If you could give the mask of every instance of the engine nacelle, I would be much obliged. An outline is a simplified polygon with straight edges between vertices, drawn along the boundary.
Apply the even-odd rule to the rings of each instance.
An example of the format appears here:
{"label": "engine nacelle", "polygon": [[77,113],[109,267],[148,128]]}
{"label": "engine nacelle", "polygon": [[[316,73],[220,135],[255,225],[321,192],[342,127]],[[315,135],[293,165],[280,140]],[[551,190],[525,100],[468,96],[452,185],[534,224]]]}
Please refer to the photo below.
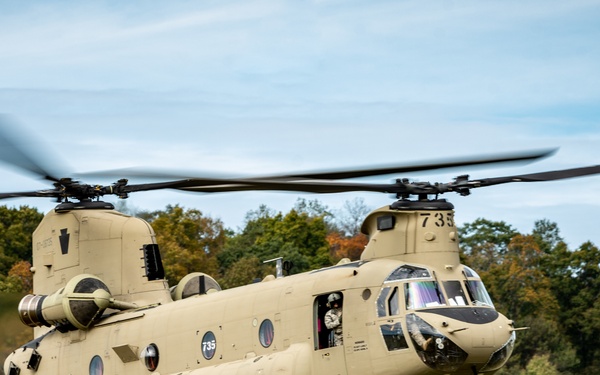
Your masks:
{"label": "engine nacelle", "polygon": [[95,276],[83,274],[75,277],[68,282],[65,287],[50,295],[27,295],[20,301],[18,309],[21,321],[31,327],[58,325],[69,323],[81,330],[87,330],[111,303],[112,298],[107,286],[102,280]]}
{"label": "engine nacelle", "polygon": [[179,300],[187,298],[194,295],[200,295],[220,291],[221,288],[217,281],[208,275],[200,272],[195,272],[189,274],[182,278],[175,288],[171,292],[172,300]]}

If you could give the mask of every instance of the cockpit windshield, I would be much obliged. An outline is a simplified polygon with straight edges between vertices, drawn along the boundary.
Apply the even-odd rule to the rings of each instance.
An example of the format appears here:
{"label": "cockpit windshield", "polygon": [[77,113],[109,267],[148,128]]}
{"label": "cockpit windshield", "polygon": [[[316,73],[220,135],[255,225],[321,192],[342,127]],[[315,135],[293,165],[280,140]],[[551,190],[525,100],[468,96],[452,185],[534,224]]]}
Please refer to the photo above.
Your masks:
{"label": "cockpit windshield", "polygon": [[449,305],[452,306],[463,306],[467,305],[467,298],[465,297],[465,293],[460,281],[456,280],[450,281],[443,281],[443,285],[447,296]]}
{"label": "cockpit windshield", "polygon": [[402,265],[394,270],[384,281],[384,286],[377,300],[377,311],[379,317],[400,315],[403,302],[406,310],[411,310],[444,306],[452,307],[457,306],[481,306],[494,308],[492,301],[477,273],[467,266],[463,266],[463,280],[438,280],[434,272],[422,267],[411,265]]}
{"label": "cockpit windshield", "polygon": [[417,281],[404,284],[407,311],[410,310],[428,307],[446,306],[446,302],[444,297],[438,287],[437,283],[434,281]]}

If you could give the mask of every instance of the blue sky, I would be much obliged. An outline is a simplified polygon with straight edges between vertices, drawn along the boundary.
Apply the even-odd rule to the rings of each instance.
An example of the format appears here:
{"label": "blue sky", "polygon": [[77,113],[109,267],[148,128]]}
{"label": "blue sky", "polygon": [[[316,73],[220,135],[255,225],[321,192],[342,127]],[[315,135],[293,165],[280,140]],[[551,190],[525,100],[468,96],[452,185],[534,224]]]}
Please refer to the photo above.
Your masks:
{"label": "blue sky", "polygon": [[[556,156],[528,166],[421,173],[398,177],[447,182],[457,174],[469,173],[474,179],[600,164],[600,1],[362,1],[196,1],[13,2],[0,0],[0,112],[10,115],[66,161],[60,168],[67,173],[139,166],[232,174],[254,174],[392,163],[560,146]],[[600,244],[595,218],[600,207],[600,176],[562,182],[508,185],[477,190],[470,197],[446,196],[455,204],[459,224],[480,217],[505,221],[526,233],[537,219],[547,218],[558,223],[563,236],[573,248],[587,239]],[[130,208],[159,209],[176,202],[222,219],[229,228],[241,227],[245,213],[263,203],[285,212],[300,198],[318,199],[334,209],[358,196],[373,208],[392,202],[387,195],[365,193],[318,196],[283,193],[246,193],[207,195],[164,192],[136,194],[127,201]],[[0,191],[29,190],[46,185],[1,166]],[[11,205],[30,204],[48,211],[53,202],[21,199],[5,202]]]}

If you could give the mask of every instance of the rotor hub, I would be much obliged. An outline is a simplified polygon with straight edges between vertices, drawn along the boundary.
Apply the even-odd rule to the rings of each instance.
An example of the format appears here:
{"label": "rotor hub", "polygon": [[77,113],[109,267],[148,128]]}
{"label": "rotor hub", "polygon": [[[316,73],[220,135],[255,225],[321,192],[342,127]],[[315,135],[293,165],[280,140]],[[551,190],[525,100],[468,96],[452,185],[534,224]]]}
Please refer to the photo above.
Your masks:
{"label": "rotor hub", "polygon": [[454,210],[454,205],[444,199],[428,200],[420,200],[416,201],[412,200],[406,200],[402,199],[395,202],[390,205],[390,209],[402,211],[407,210]]}

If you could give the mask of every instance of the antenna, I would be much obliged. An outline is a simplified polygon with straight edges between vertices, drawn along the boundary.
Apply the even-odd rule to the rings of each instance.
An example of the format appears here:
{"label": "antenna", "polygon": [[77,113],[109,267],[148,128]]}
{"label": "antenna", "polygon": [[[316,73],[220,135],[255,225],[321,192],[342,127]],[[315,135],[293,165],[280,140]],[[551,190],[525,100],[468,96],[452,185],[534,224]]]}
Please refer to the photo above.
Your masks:
{"label": "antenna", "polygon": [[276,261],[276,277],[279,278],[283,278],[283,257],[280,257],[272,259],[264,261],[263,262],[264,264]]}

